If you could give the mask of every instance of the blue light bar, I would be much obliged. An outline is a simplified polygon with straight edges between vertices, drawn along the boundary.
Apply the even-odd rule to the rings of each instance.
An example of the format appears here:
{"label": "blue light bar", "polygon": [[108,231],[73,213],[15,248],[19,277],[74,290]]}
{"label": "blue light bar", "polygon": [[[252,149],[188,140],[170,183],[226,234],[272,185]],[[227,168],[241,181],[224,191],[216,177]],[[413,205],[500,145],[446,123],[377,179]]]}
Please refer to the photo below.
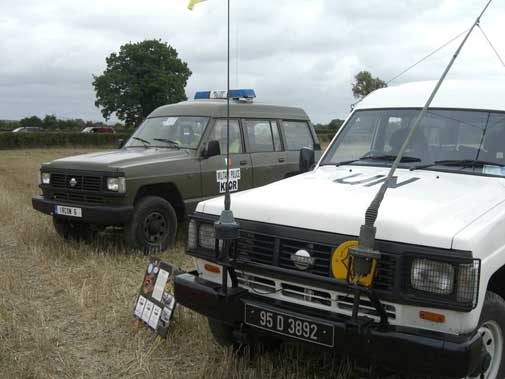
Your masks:
{"label": "blue light bar", "polygon": [[[194,98],[195,100],[204,99],[226,99],[226,91],[196,91]],[[233,89],[235,90],[230,90],[229,95],[230,98],[244,98],[251,99],[256,97],[255,91],[252,89]]]}
{"label": "blue light bar", "polygon": [[210,97],[210,91],[199,91],[195,93],[194,99],[209,99]]}
{"label": "blue light bar", "polygon": [[230,98],[255,98],[256,96],[255,91],[252,89],[238,89],[234,90],[230,90],[229,94]]}

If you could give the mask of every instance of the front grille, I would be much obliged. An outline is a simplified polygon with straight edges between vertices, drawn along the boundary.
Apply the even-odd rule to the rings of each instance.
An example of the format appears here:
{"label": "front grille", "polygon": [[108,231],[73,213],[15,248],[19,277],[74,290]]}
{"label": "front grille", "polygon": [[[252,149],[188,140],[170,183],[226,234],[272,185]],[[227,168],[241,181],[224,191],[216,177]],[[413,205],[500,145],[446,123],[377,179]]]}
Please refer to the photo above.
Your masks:
{"label": "front grille", "polygon": [[[331,266],[331,258],[336,246],[311,243],[312,242],[284,238],[246,231],[241,231],[240,237],[237,244],[237,249],[239,258],[251,262],[271,265],[294,270],[298,270],[291,259],[291,255],[302,249],[307,250],[314,259],[314,264],[304,272],[326,277],[332,277]],[[377,263],[376,274],[373,285],[375,289],[388,291],[393,289],[395,282],[395,274],[397,261],[394,256],[383,252]]]}
{"label": "front grille", "polygon": [[[345,294],[340,292],[322,289],[317,289],[294,284],[271,278],[267,278],[247,273],[238,272],[237,275],[240,286],[250,289],[253,293],[274,298],[331,311],[340,310],[340,313],[351,315],[354,301],[354,297],[352,293]],[[379,314],[368,298],[361,296],[358,311],[360,315],[365,315],[379,318]],[[396,319],[396,309],[393,305],[382,303],[387,316],[391,320]]]}
{"label": "front grille", "polygon": [[53,195],[53,199],[59,201],[79,203],[97,204],[104,204],[104,198],[100,196],[89,195],[85,194],[77,193],[69,193],[55,192]]}
{"label": "front grille", "polygon": [[[51,173],[51,186],[55,188],[68,189],[80,190],[94,192],[98,192],[102,190],[103,186],[103,180],[101,176],[95,176],[79,175],[59,173]],[[72,179],[75,179],[75,185],[71,185]]]}

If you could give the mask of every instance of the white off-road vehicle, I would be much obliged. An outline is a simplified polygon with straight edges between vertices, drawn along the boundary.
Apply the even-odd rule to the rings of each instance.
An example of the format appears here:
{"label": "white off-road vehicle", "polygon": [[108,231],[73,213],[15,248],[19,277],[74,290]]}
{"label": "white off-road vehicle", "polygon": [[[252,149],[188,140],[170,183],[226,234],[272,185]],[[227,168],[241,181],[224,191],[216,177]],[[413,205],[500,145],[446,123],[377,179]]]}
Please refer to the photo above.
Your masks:
{"label": "white off-road vehicle", "polygon": [[376,248],[380,255],[373,261],[374,272],[360,282],[361,297],[354,296],[356,284],[349,280],[348,248],[356,244],[365,212],[381,185],[435,82],[410,83],[375,91],[357,105],[314,169],[310,172],[258,188],[232,195],[231,208],[240,227],[240,236],[231,249],[229,266],[223,266],[219,253],[222,249],[214,234],[214,224],[223,210],[223,198],[217,198],[199,203],[189,225],[188,254],[196,258],[197,271],[176,276],[174,293],[180,303],[207,316],[212,332],[219,342],[229,345],[264,342],[274,338],[303,343],[358,356],[374,364],[408,372],[458,378],[505,378],[504,347],[505,313],[505,88],[499,82],[448,81],[443,84],[410,144],[386,194],[376,222]]}

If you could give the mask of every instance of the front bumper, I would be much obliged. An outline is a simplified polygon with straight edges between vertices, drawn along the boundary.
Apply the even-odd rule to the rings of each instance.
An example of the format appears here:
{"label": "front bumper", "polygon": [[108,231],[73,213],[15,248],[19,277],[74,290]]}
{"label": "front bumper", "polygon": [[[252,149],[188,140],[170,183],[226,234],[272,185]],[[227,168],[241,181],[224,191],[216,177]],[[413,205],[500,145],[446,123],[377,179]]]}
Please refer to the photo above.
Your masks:
{"label": "front bumper", "polygon": [[[229,290],[225,297],[219,293],[221,285],[207,281],[191,274],[182,274],[175,277],[175,297],[179,303],[210,318],[239,326],[245,331],[249,328],[253,328],[257,334],[266,332],[244,324],[244,304],[248,303],[263,306],[299,317],[314,317],[333,325],[335,331],[334,340],[335,351],[363,358],[374,364],[410,373],[433,374],[459,378],[468,376],[481,366],[484,358],[481,335],[475,334],[468,336],[454,336],[435,334],[429,332],[391,326],[383,326],[373,323],[361,329],[352,324],[348,318],[334,314],[329,315],[311,308],[299,307],[294,308],[287,304],[276,302],[251,294],[247,291],[239,288]],[[279,338],[294,342],[301,342],[288,336],[267,332]]]}
{"label": "front bumper", "polygon": [[81,221],[92,224],[103,225],[119,225],[124,224],[130,221],[133,215],[134,210],[133,206],[96,206],[66,203],[59,201],[49,200],[41,196],[32,196],[32,205],[34,209],[48,215],[55,216],[54,211],[56,205],[60,205],[72,207],[77,207],[82,209],[82,218],[78,218],[67,216],[57,215],[57,217]]}

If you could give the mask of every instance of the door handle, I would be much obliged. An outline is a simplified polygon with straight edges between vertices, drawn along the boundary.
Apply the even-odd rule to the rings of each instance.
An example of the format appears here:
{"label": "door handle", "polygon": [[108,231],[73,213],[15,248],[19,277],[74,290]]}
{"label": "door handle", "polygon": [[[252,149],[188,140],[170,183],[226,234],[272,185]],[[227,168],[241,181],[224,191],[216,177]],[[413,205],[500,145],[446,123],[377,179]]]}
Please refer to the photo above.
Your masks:
{"label": "door handle", "polygon": [[279,157],[278,162],[282,163],[285,162],[285,158],[280,158]]}
{"label": "door handle", "polygon": [[240,163],[241,166],[247,165],[248,161],[246,160],[241,160]]}

